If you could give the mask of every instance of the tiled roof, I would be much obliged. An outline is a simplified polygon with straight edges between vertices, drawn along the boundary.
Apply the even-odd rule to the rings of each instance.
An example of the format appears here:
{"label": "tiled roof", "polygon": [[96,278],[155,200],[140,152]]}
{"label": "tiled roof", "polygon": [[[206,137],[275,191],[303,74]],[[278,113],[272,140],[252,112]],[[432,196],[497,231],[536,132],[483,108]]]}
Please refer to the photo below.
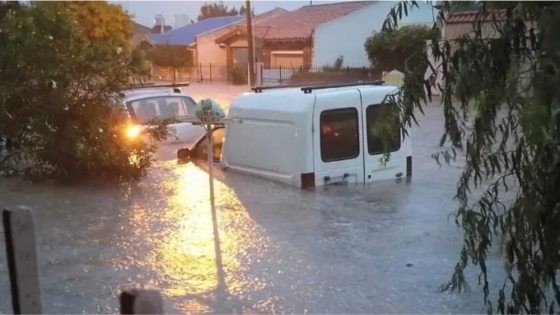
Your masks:
{"label": "tiled roof", "polygon": [[[464,11],[462,12],[457,12],[449,14],[445,21],[446,24],[455,24],[472,23],[476,21],[477,17],[480,13],[479,11]],[[493,17],[492,16],[493,13],[496,14],[496,18],[498,21],[502,21],[506,19],[506,10],[497,10],[493,12],[489,10],[488,15],[486,18],[487,21],[492,21]]]}
{"label": "tiled roof", "polygon": [[365,7],[373,3],[372,1],[354,1],[352,2],[344,2],[316,5],[310,5],[304,6],[296,10],[285,13],[279,16],[263,22],[255,26],[255,36],[268,40],[303,40],[309,38],[312,34],[314,29],[320,24],[327,22]]}
{"label": "tiled roof", "polygon": [[145,35],[149,33],[151,30],[150,28],[141,24],[134,22],[133,25],[133,31],[132,35],[131,40],[132,45],[135,46],[139,43],[141,42]]}
{"label": "tiled roof", "polygon": [[265,12],[255,16],[253,19],[253,23],[258,24],[270,19],[271,19],[289,12],[288,10],[278,7],[276,7],[273,9]]}
{"label": "tiled roof", "polygon": [[209,18],[199,22],[187,25],[177,29],[161,34],[151,34],[147,36],[155,45],[163,45],[167,44],[172,45],[189,45],[193,43],[197,35],[243,20],[245,16],[227,16],[225,17],[221,17]]}
{"label": "tiled roof", "polygon": [[[253,17],[252,22],[253,20],[253,25],[258,25],[263,22],[276,17],[290,11],[279,7],[277,7],[273,9],[260,14]],[[235,29],[240,28],[246,29],[246,23],[245,19],[243,19],[231,25],[235,27]],[[212,32],[218,32],[221,30],[217,29],[216,30],[208,32],[207,34],[211,33]]]}
{"label": "tiled roof", "polygon": [[150,32],[151,30],[150,28],[141,24],[134,22],[133,23],[133,33],[136,34],[146,34]]}

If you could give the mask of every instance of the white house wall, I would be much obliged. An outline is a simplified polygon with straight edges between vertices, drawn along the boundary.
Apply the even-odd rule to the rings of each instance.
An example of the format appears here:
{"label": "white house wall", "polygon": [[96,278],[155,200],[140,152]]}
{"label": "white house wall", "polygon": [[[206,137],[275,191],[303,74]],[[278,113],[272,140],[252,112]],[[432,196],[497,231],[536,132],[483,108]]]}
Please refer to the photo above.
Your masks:
{"label": "white house wall", "polygon": [[[380,1],[349,14],[319,25],[315,29],[314,38],[313,61],[314,66],[319,67],[327,65],[333,65],[336,60],[340,55],[344,58],[343,66],[356,67],[369,66],[370,64],[364,46],[365,40],[375,32],[379,32],[391,8],[395,6],[398,2],[390,1]],[[431,5],[424,2],[417,2],[420,7],[409,11],[408,17],[404,17],[399,23],[399,25],[421,24],[433,22],[437,16],[437,12]]]}

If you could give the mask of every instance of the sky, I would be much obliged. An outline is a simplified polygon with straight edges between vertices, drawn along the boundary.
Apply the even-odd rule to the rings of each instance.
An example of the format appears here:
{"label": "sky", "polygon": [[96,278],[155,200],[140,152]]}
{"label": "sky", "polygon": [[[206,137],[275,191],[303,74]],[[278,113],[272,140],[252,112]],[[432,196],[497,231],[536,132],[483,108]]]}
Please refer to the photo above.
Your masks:
{"label": "sky", "polygon": [[[166,24],[173,26],[173,16],[177,14],[187,14],[191,20],[196,21],[201,6],[206,2],[212,3],[217,1],[182,1],[107,1],[111,3],[119,4],[130,13],[134,15],[136,22],[144,25],[150,27],[154,26],[154,18],[156,14],[160,14],[164,16]],[[281,7],[287,10],[293,10],[305,5],[309,5],[311,1],[258,1],[252,0],[251,5],[256,15],[273,9],[276,7]],[[246,2],[244,1],[223,1],[229,8],[234,6],[238,8]],[[312,1],[312,4],[318,4],[327,3],[333,1]],[[342,0],[335,2],[342,2]]]}

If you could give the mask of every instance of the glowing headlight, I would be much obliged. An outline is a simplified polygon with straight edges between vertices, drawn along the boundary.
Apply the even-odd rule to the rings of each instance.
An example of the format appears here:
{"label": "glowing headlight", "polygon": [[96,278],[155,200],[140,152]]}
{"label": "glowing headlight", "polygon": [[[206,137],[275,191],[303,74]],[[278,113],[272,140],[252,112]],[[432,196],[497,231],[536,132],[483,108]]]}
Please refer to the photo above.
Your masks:
{"label": "glowing headlight", "polygon": [[130,126],[126,131],[126,136],[129,138],[135,138],[139,136],[142,130],[141,126],[136,125],[134,126]]}

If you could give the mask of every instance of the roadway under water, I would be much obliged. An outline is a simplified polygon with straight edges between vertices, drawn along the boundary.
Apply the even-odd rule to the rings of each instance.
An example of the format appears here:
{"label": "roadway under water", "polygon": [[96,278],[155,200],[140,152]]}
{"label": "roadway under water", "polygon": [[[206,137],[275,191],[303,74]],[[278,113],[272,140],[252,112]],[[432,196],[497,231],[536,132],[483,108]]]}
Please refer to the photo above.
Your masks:
{"label": "roadway under water", "polygon": [[[435,151],[443,128],[440,106],[432,104],[413,132],[414,171],[412,181],[374,183],[368,187],[341,187],[304,191],[244,175],[216,170],[216,221],[210,210],[206,164],[176,165],[173,148],[162,148],[157,166],[142,182],[118,187],[59,187],[29,184],[13,180],[0,180],[0,205],[23,204],[34,209],[39,249],[44,313],[118,313],[118,290],[133,287],[159,288],[164,296],[166,311],[172,313],[479,313],[484,311],[481,289],[476,284],[476,269],[469,273],[472,294],[438,293],[438,286],[449,279],[459,255],[462,237],[449,214],[455,210],[453,198],[461,164],[439,167],[429,156]],[[4,245],[0,242],[0,297],[0,313],[11,313],[9,286]],[[496,283],[501,283],[500,261],[495,259],[488,266],[496,269]]]}

